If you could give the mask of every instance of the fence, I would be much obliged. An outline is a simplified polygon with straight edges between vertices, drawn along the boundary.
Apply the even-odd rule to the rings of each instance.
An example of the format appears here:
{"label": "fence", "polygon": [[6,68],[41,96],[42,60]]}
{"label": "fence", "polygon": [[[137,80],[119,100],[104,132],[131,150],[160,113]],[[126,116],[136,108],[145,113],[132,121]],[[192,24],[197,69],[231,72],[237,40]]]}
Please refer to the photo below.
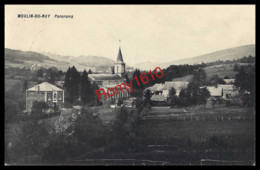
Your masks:
{"label": "fence", "polygon": [[184,121],[214,121],[218,122],[229,121],[244,121],[253,120],[256,118],[252,116],[225,116],[218,117],[194,116],[182,116],[164,115],[159,115],[157,116],[146,116],[140,117],[141,120],[158,119],[167,120]]}

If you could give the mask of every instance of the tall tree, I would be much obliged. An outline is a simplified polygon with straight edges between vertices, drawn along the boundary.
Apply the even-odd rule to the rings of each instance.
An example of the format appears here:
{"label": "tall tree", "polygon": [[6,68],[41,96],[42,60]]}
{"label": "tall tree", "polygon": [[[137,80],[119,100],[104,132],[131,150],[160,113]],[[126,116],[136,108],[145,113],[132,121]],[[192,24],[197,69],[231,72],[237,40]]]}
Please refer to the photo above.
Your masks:
{"label": "tall tree", "polygon": [[144,94],[144,105],[149,105],[147,106],[151,105],[151,100],[152,94],[150,90],[148,89],[147,89]]}
{"label": "tall tree", "polygon": [[208,84],[207,77],[207,76],[204,70],[200,68],[195,71],[193,79],[193,83],[195,83],[199,86],[207,85]]}
{"label": "tall tree", "polygon": [[175,106],[178,105],[178,99],[176,95],[176,91],[174,87],[172,87],[169,91],[169,96],[168,100],[171,106]]}
{"label": "tall tree", "polygon": [[91,101],[92,98],[91,97],[92,91],[90,82],[88,78],[88,74],[86,70],[84,70],[80,78],[80,96],[82,104],[84,105],[88,102]]}
{"label": "tall tree", "polygon": [[69,67],[66,73],[65,78],[64,86],[66,95],[65,98],[66,102],[69,102],[70,104],[74,104],[78,101],[79,97],[79,90],[80,78],[80,74],[74,66],[71,68]]}
{"label": "tall tree", "polygon": [[143,95],[143,90],[144,86],[140,78],[141,73],[139,69],[136,69],[133,74],[132,85],[132,90],[133,88],[131,95],[135,97],[141,98]]}
{"label": "tall tree", "polygon": [[248,66],[246,67],[241,67],[238,74],[235,77],[235,81],[234,85],[239,88],[240,92],[242,95],[242,99],[245,106],[250,107],[254,107],[255,105],[255,66]]}

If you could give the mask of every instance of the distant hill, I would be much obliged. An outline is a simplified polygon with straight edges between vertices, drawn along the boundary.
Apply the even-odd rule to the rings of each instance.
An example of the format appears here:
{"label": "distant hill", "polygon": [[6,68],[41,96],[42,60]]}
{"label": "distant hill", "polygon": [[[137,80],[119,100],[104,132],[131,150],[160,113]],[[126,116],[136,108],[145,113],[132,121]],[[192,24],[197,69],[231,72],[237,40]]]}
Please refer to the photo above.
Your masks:
{"label": "distant hill", "polygon": [[81,64],[92,67],[95,66],[105,66],[109,67],[114,66],[114,61],[108,58],[99,56],[78,56],[80,57],[75,57],[70,60],[70,62],[77,64]]}
{"label": "distant hill", "polygon": [[57,60],[52,59],[45,55],[39,53],[28,51],[24,51],[8,49],[6,47],[5,52],[5,61],[16,63],[28,61],[43,62],[46,60],[53,61],[55,62]]}
{"label": "distant hill", "polygon": [[6,48],[5,51],[5,67],[29,67],[34,64],[32,63],[37,63],[46,68],[54,66],[62,70],[67,70],[69,66],[73,66],[74,65],[79,71],[91,69],[93,71],[103,71],[103,72],[107,71],[107,72],[111,70],[110,68],[114,65],[114,61],[110,59],[104,57],[98,56],[81,56],[77,57],[71,56],[64,56],[51,53],[43,53],[27,51],[15,50],[10,49]]}
{"label": "distant hill", "polygon": [[183,64],[198,64],[202,62],[206,63],[221,60],[223,61],[236,59],[243,58],[241,57],[252,55],[250,56],[255,56],[255,45],[244,45],[246,46],[241,46],[227,49],[218,51],[211,53],[190,58],[186,59],[177,60],[169,63],[178,65]]}
{"label": "distant hill", "polygon": [[253,45],[248,45],[231,48],[210,53],[203,55],[198,56],[190,58],[182,59],[169,62],[159,62],[155,63],[151,62],[143,63],[138,63],[134,66],[140,69],[146,69],[146,70],[155,68],[156,67],[166,68],[170,66],[171,65],[194,64],[199,64],[202,62],[206,63],[213,62],[220,60],[224,61],[228,60],[232,60],[241,58],[245,56],[249,56],[250,55],[254,57],[255,55],[255,45],[251,44]]}

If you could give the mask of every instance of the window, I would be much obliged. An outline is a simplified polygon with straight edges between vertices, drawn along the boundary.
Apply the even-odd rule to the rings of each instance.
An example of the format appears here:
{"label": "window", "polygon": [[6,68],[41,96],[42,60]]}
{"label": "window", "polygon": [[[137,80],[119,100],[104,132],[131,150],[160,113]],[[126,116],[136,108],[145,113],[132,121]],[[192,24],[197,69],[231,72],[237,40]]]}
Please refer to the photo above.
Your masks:
{"label": "window", "polygon": [[60,93],[58,96],[58,100],[62,100],[62,97]]}
{"label": "window", "polygon": [[57,101],[57,92],[53,92],[53,101]]}
{"label": "window", "polygon": [[48,94],[48,101],[51,101],[52,99],[52,95],[50,94]]}

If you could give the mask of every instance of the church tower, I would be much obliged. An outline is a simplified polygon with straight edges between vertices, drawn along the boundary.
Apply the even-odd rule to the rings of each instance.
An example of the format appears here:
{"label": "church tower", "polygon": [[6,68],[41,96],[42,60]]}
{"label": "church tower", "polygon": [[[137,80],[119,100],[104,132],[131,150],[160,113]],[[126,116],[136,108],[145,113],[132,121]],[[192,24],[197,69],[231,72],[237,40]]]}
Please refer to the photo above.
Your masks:
{"label": "church tower", "polygon": [[114,73],[120,75],[118,76],[124,77],[125,75],[125,64],[123,60],[121,49],[119,46],[119,50],[117,59],[115,63],[114,72]]}

